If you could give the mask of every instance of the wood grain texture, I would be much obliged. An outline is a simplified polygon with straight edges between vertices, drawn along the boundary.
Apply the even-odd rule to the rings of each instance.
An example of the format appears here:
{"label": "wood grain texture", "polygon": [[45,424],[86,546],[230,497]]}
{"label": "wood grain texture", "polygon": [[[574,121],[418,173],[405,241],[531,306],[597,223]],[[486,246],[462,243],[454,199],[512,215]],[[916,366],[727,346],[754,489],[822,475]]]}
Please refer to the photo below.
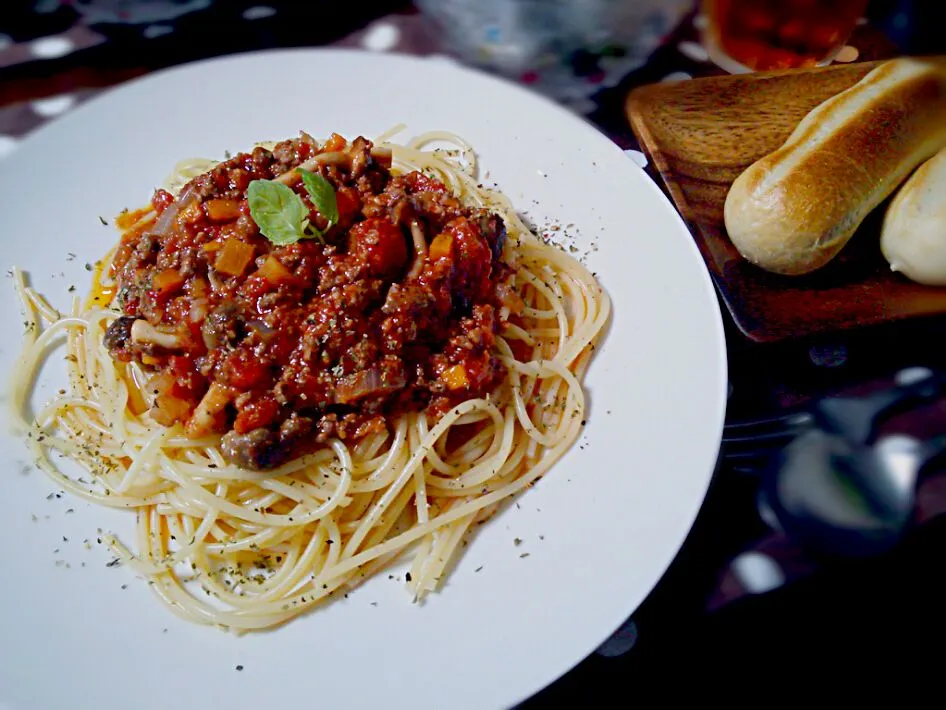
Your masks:
{"label": "wood grain texture", "polygon": [[804,116],[820,103],[855,84],[879,63],[874,62],[805,69],[707,78],[639,87],[628,96],[625,109],[635,135],[664,181],[667,190],[686,221],[722,297],[739,329],[749,338],[760,343],[819,334],[918,316],[946,313],[946,289],[919,286],[892,272],[879,250],[879,230],[886,201],[871,214],[838,257],[821,270],[806,276],[780,276],[760,270],[741,257],[726,235],[723,218],[724,200],[733,180],[751,164],[780,147]]}

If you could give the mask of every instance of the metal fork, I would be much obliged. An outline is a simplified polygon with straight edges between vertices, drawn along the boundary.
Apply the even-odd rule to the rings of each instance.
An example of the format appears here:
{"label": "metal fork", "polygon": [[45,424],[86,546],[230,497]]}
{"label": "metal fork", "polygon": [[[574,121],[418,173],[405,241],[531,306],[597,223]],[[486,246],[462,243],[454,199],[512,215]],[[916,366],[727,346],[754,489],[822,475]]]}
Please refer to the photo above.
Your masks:
{"label": "metal fork", "polygon": [[751,419],[727,423],[724,427],[722,439],[721,457],[728,468],[740,473],[758,473],[763,469],[773,455],[798,435],[813,426],[814,416],[808,411],[796,411],[771,418]]}
{"label": "metal fork", "polygon": [[733,470],[743,473],[760,473],[774,454],[806,430],[816,427],[833,434],[839,434],[859,443],[872,443],[881,424],[895,414],[922,403],[937,400],[946,386],[946,373],[932,371],[925,368],[908,368],[897,373],[893,386],[865,396],[855,397],[829,397],[822,399],[805,409],[786,413],[775,417],[731,422],[724,427],[721,452],[722,461]]}

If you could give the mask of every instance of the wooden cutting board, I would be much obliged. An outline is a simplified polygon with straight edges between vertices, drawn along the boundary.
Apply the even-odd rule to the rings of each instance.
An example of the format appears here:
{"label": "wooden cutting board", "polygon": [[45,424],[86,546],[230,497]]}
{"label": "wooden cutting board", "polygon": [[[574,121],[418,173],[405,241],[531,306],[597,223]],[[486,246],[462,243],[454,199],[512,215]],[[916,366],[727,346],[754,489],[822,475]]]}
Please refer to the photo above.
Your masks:
{"label": "wooden cutting board", "polygon": [[879,228],[886,202],[869,216],[839,256],[820,271],[801,277],[775,276],[742,259],[726,235],[723,217],[724,202],[730,185],[747,166],[781,146],[803,117],[818,104],[855,84],[878,64],[874,62],[817,68],[696,79],[645,86],[632,91],[627,100],[626,112],[636,137],[662,178],[671,197],[687,223],[721,295],[737,326],[753,341],[766,342],[814,335],[919,316],[946,313],[946,288],[921,287],[892,272],[879,250]]}

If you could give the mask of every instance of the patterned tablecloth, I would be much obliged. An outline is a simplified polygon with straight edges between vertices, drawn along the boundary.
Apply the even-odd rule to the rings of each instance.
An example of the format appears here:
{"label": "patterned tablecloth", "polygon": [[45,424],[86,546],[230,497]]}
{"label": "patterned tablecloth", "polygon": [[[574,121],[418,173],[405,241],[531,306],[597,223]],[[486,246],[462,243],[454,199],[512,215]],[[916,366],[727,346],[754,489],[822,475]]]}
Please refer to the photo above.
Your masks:
{"label": "patterned tablecloth", "polygon": [[[649,679],[643,669],[698,659],[702,667],[715,667],[711,661],[727,655],[743,664],[760,660],[753,647],[776,653],[776,645],[799,643],[799,635],[861,609],[860,602],[840,603],[844,595],[857,594],[865,605],[879,594],[914,593],[914,585],[942,589],[916,575],[909,560],[922,560],[942,538],[940,515],[946,508],[946,476],[930,476],[921,484],[916,519],[921,525],[895,556],[869,562],[829,564],[798,547],[760,514],[756,505],[756,479],[721,465],[695,528],[667,575],[637,613],[576,670],[526,704],[537,707],[585,697],[590,687],[603,690]],[[38,127],[99,94],[101,87],[189,57],[149,55],[146,46],[199,26],[201,14],[213,10],[213,0],[74,3],[50,0],[35,4],[46,13],[18,35],[0,23],[0,75],[8,75],[0,85],[0,160]],[[885,385],[899,368],[916,365],[942,367],[941,357],[928,343],[942,336],[943,323],[934,319],[923,325],[766,348],[750,345],[727,322],[730,353],[730,419],[771,414],[823,394]],[[588,84],[563,103],[587,116],[643,167],[649,168],[622,113],[624,96],[635,85],[718,73],[698,39],[699,17],[688,16],[669,36],[653,38],[659,46],[644,62],[627,62],[575,72]],[[320,37],[315,44],[429,56],[431,61],[454,61],[441,47],[438,34],[423,17],[410,9],[388,12],[400,3],[372,2],[359,14],[341,19],[336,35]],[[212,20],[238,38],[219,53],[299,44],[297,36],[286,37],[280,19],[291,3],[252,4],[238,2],[221,4]],[[906,16],[888,14],[887,33],[864,21],[838,59],[855,61],[893,56],[897,47],[887,38],[905,29]],[[900,430],[927,435],[946,429],[946,405],[939,403],[893,423]],[[109,59],[90,69],[89,60],[108,50],[110,43],[139,49],[144,59],[117,66]],[[877,581],[897,573],[904,584],[892,590]],[[842,633],[859,639],[856,624]]]}

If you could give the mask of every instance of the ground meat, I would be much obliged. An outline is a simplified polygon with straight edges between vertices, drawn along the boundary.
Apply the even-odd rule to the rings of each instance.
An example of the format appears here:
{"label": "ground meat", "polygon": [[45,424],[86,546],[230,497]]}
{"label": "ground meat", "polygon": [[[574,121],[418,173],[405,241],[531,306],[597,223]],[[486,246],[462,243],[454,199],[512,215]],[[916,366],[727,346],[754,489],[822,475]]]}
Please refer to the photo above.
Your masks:
{"label": "ground meat", "polygon": [[201,327],[202,338],[208,350],[234,344],[238,339],[243,331],[243,317],[236,303],[230,302],[223,302],[207,315]]}
{"label": "ground meat", "polygon": [[[321,146],[305,135],[267,149],[259,147],[221,163],[183,188],[197,200],[175,206],[174,218],[164,233],[144,232],[126,235],[112,265],[124,314],[107,330],[105,343],[114,357],[136,359],[149,369],[188,384],[170,392],[187,406],[164,406],[186,425],[197,412],[215,412],[205,423],[221,435],[222,452],[230,462],[252,470],[269,470],[336,437],[352,440],[383,430],[402,412],[427,408],[435,417],[468,398],[485,396],[505,374],[491,350],[500,324],[498,303],[511,271],[500,261],[506,230],[498,215],[464,206],[439,181],[419,173],[393,175],[376,159],[370,141],[360,137],[350,143],[335,135]],[[272,180],[304,162],[328,181],[335,192],[339,220],[330,226],[300,182],[288,183],[309,209],[309,220],[322,236],[279,245],[264,237],[249,211],[245,191],[252,180]],[[129,328],[137,317],[180,341],[173,352],[132,343]],[[426,251],[415,255],[410,224],[417,220],[427,241]],[[225,248],[245,255],[236,270],[216,263]],[[159,191],[152,202],[157,213],[169,208],[175,198]],[[330,153],[329,164],[306,163],[321,152]]]}

